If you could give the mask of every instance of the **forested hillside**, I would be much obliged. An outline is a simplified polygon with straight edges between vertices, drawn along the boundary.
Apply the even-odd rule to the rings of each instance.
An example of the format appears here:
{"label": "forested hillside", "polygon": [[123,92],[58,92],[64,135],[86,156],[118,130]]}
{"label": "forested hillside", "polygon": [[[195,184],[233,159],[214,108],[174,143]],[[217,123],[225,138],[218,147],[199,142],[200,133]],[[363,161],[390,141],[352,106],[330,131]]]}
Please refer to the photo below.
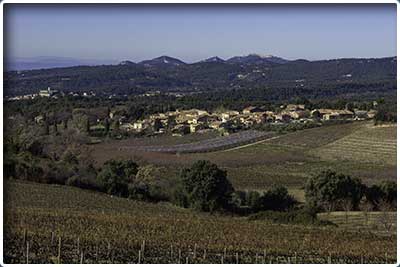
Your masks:
{"label": "forested hillside", "polygon": [[50,87],[67,92],[74,92],[93,91],[98,94],[137,94],[150,91],[194,93],[192,92],[240,89],[256,89],[280,99],[292,96],[305,94],[311,97],[322,96],[327,97],[354,94],[365,94],[382,95],[396,92],[396,57],[376,59],[342,59],[317,61],[297,60],[293,61],[275,60],[251,60],[256,56],[252,55],[247,57],[241,57],[226,61],[206,61],[190,64],[168,57],[161,57],[136,64],[123,62],[117,65],[82,66],[24,71],[16,71],[6,72],[4,76],[5,88],[5,95],[11,96],[35,93],[44,88]]}

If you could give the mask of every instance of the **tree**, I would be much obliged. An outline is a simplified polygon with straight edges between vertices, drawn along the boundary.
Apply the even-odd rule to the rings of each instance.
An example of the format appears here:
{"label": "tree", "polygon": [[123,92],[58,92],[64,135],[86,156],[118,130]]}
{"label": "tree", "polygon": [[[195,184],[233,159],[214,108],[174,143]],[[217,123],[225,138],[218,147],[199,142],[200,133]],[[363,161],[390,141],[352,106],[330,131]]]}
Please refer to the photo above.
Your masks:
{"label": "tree", "polygon": [[214,164],[208,161],[200,160],[193,164],[190,168],[182,169],[181,178],[183,194],[186,196],[189,207],[202,211],[208,211],[212,212],[218,210],[225,210],[230,207],[232,194],[234,190],[226,175],[226,171],[220,169]]}
{"label": "tree", "polygon": [[54,131],[56,135],[58,132],[58,130],[57,121],[54,121]]}
{"label": "tree", "polygon": [[114,160],[108,160],[103,166],[97,177],[99,182],[103,185],[103,190],[109,194],[116,195],[122,197],[127,197],[129,192],[128,187],[129,183],[133,182],[137,173],[138,169],[138,165],[131,160],[120,161]]}
{"label": "tree", "polygon": [[382,194],[383,201],[387,202],[392,208],[396,205],[397,195],[397,187],[396,182],[392,181],[383,181],[379,186],[381,190]]}
{"label": "tree", "polygon": [[379,203],[383,201],[383,202],[388,203],[393,209],[396,205],[397,195],[397,187],[396,182],[392,181],[384,181],[380,183],[381,184],[371,186],[366,188],[365,192],[366,200],[372,204],[374,208],[374,209],[378,209],[378,207]]}
{"label": "tree", "polygon": [[50,128],[49,124],[47,120],[45,120],[44,127],[44,133],[45,135],[49,135],[50,133]]}
{"label": "tree", "polygon": [[114,123],[114,128],[113,126],[114,130],[114,131],[118,132],[120,127],[120,123],[117,119]]}
{"label": "tree", "polygon": [[167,189],[170,187],[167,180],[163,178],[164,171],[162,168],[151,165],[146,165],[138,168],[138,170],[134,181],[129,184],[129,197],[131,198],[145,200],[155,201],[168,200]]}
{"label": "tree", "polygon": [[163,127],[163,125],[160,119],[158,118],[154,120],[153,129],[156,133],[157,132]]}
{"label": "tree", "polygon": [[73,128],[78,129],[79,131],[84,133],[88,133],[88,124],[90,128],[90,124],[89,119],[87,115],[76,112],[73,116],[72,123]]}
{"label": "tree", "polygon": [[88,117],[86,119],[86,125],[85,126],[87,135],[88,134],[90,134],[90,121]]}
{"label": "tree", "polygon": [[391,204],[388,202],[384,200],[380,200],[378,204],[378,208],[380,212],[379,215],[378,220],[385,230],[385,231],[389,233],[395,221],[390,218],[391,217],[389,212],[391,208]]}
{"label": "tree", "polygon": [[68,119],[67,118],[63,120],[63,126],[64,130],[67,130],[68,128]]}
{"label": "tree", "polygon": [[332,209],[338,208],[342,200],[351,199],[352,209],[356,209],[363,195],[364,190],[364,186],[359,179],[353,178],[346,175],[338,174],[330,169],[308,179],[306,183],[305,190],[306,204],[319,209],[323,208],[323,205],[332,205]]}
{"label": "tree", "polygon": [[373,185],[371,186],[366,188],[365,191],[365,197],[367,202],[371,203],[372,207],[376,209],[380,200],[382,199],[383,195],[383,193],[381,189],[378,185]]}
{"label": "tree", "polygon": [[107,136],[108,135],[110,128],[110,123],[107,117],[104,121],[105,132]]}
{"label": "tree", "polygon": [[345,217],[346,227],[348,223],[349,212],[353,209],[353,205],[352,200],[351,198],[345,198],[347,199],[342,199],[340,202],[342,208],[345,212]]}
{"label": "tree", "polygon": [[360,206],[359,204],[360,209],[363,213],[365,221],[365,225],[367,226],[369,221],[369,213],[373,210],[374,206],[364,198],[363,197],[363,201],[361,201]]}

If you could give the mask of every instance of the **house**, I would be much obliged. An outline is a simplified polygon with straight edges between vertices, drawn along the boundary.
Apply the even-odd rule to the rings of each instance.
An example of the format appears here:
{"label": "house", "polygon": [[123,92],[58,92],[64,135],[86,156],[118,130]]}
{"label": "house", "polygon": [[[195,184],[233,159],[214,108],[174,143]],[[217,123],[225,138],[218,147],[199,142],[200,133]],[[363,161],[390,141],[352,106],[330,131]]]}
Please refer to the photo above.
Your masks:
{"label": "house", "polygon": [[165,114],[163,113],[159,113],[157,114],[153,114],[148,117],[153,120],[158,119],[165,119],[169,117]]}
{"label": "house", "polygon": [[192,117],[188,116],[185,114],[180,114],[178,115],[177,115],[175,119],[176,123],[180,124],[189,123],[189,120],[192,120]]}
{"label": "house", "polygon": [[130,123],[123,123],[122,124],[121,123],[119,127],[121,130],[128,131],[132,131],[137,129],[135,127],[134,124]]}
{"label": "house", "polygon": [[263,112],[263,110],[262,109],[257,107],[250,106],[245,108],[244,108],[242,112],[244,114],[248,114],[258,112]]}
{"label": "house", "polygon": [[219,121],[215,121],[211,123],[210,122],[209,127],[213,129],[217,129],[220,128],[221,124],[223,124],[223,122]]}
{"label": "house", "polygon": [[318,109],[315,109],[311,111],[310,114],[312,118],[316,119],[320,120],[318,119],[322,119],[323,115]]}
{"label": "house", "polygon": [[376,116],[377,112],[377,110],[370,110],[369,112],[368,110],[367,117],[368,119],[372,119]]}
{"label": "house", "polygon": [[354,114],[352,111],[348,110],[332,110],[330,111],[332,112],[323,114],[323,120],[341,120],[352,119],[354,115]]}
{"label": "house", "polygon": [[239,112],[238,111],[230,110],[228,111],[222,112],[220,115],[222,121],[225,122],[234,117],[239,115]]}
{"label": "house", "polygon": [[200,116],[193,119],[193,123],[196,124],[203,123],[207,123],[210,117],[207,115],[200,115]]}
{"label": "house", "polygon": [[184,124],[178,124],[180,125],[176,125],[172,130],[172,136],[182,136],[186,134],[190,133],[190,127],[188,125]]}
{"label": "house", "polygon": [[321,118],[324,116],[322,115],[329,114],[330,114],[334,112],[334,110],[332,109],[314,109],[313,111],[312,109],[311,115],[312,115],[316,112],[318,112],[319,113]]}
{"label": "house", "polygon": [[188,127],[190,127],[190,132],[192,133],[199,132],[197,131],[201,130],[205,128],[205,125],[203,124],[192,124]]}
{"label": "house", "polygon": [[352,119],[354,115],[355,114],[351,111],[346,109],[342,110],[330,109],[315,109],[311,111],[311,115],[314,119],[315,118],[326,120],[336,120],[340,119],[341,120]]}
{"label": "house", "polygon": [[354,109],[354,114],[355,120],[363,120],[368,118],[368,111],[364,110],[362,110]]}
{"label": "house", "polygon": [[150,121],[146,120],[140,120],[142,121],[137,121],[133,123],[133,129],[137,131],[141,131],[151,126],[151,125]]}
{"label": "house", "polygon": [[208,112],[203,110],[195,109],[189,109],[191,110],[187,110],[177,111],[181,114],[187,115],[190,116],[195,116],[208,115]]}
{"label": "house", "polygon": [[342,119],[346,120],[347,119],[352,119],[354,115],[355,114],[351,111],[346,109],[344,110],[339,110],[335,111],[339,114],[339,118]]}
{"label": "house", "polygon": [[297,120],[298,119],[306,118],[310,116],[310,114],[309,110],[299,110],[301,109],[293,111],[288,112],[288,116],[289,114],[292,118]]}
{"label": "house", "polygon": [[301,105],[292,104],[288,104],[286,107],[286,111],[296,111],[303,110],[305,109],[305,105],[301,104]]}
{"label": "house", "polygon": [[285,113],[279,113],[281,114],[276,114],[275,116],[275,120],[281,122],[290,122],[292,118],[291,117],[289,114]]}
{"label": "house", "polygon": [[338,120],[339,118],[339,114],[333,112],[333,113],[324,114],[322,118],[324,120]]}
{"label": "house", "polygon": [[40,90],[39,92],[39,96],[42,97],[52,97],[58,94],[58,90],[52,90],[49,86],[48,88],[44,90]]}

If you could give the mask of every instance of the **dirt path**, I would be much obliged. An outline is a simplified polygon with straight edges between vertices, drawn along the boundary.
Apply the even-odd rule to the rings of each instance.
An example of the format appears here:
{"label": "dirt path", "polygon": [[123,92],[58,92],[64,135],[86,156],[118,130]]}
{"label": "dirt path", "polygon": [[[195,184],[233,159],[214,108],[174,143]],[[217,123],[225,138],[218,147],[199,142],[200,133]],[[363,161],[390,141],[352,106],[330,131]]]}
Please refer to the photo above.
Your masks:
{"label": "dirt path", "polygon": [[256,142],[243,145],[242,145],[235,147],[223,150],[215,151],[218,152],[224,152],[240,149],[251,146],[265,142],[276,139],[282,137],[280,136],[276,136],[271,138],[270,138],[259,141]]}

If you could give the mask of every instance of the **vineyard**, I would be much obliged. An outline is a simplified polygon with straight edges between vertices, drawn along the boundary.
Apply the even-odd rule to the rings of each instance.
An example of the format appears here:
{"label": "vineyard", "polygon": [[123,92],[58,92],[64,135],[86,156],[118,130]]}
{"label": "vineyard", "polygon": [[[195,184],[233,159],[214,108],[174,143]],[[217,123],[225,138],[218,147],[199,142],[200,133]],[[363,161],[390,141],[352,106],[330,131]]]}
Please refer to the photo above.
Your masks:
{"label": "vineyard", "polygon": [[364,213],[360,211],[352,211],[348,212],[338,211],[328,213],[320,213],[319,216],[320,219],[328,220],[336,224],[340,227],[346,228],[347,230],[360,231],[361,228],[364,231],[372,231],[375,233],[382,235],[387,235],[396,232],[397,227],[396,220],[396,212],[380,212],[376,211],[374,212]]}
{"label": "vineyard", "polygon": [[273,132],[264,132],[251,130],[234,133],[226,137],[217,137],[209,139],[196,142],[179,144],[172,145],[140,146],[120,146],[119,149],[134,150],[150,152],[169,153],[201,153],[221,150],[226,149],[237,146],[255,142],[270,138],[273,136]]}
{"label": "vineyard", "polygon": [[[228,176],[236,189],[249,190],[265,190],[273,184],[279,183],[295,190],[300,190],[303,186],[306,179],[312,175],[328,168],[355,176],[367,183],[372,183],[384,179],[396,179],[396,168],[395,163],[396,147],[393,142],[396,136],[396,127],[374,127],[372,122],[355,122],[344,124],[334,125],[308,129],[273,137],[264,141],[220,151],[205,153],[190,153],[186,154],[176,153],[161,153],[120,148],[128,146],[158,146],[164,141],[164,145],[176,145],[179,139],[174,139],[170,137],[157,137],[140,141],[139,138],[109,143],[93,145],[93,157],[99,165],[112,158],[124,159],[129,158],[144,164],[152,164],[164,166],[166,171],[166,177],[175,177],[181,168],[198,160],[207,159],[228,170]],[[191,135],[182,137],[181,143],[204,142],[206,136]],[[376,150],[374,146],[381,144],[382,149]],[[347,142],[354,139],[358,137],[358,141]],[[361,149],[356,154],[355,148]],[[210,140],[216,136],[209,136]],[[373,151],[369,154],[365,151]],[[391,153],[388,158],[387,152]]]}
{"label": "vineyard", "polygon": [[396,163],[396,126],[378,127],[370,126],[370,127],[357,131],[325,146],[321,147],[314,152],[324,159],[342,159],[350,159],[375,163],[395,165]]}
{"label": "vineyard", "polygon": [[154,204],[134,201],[70,187],[9,181],[5,185],[5,214],[4,219],[5,263],[237,263],[394,263],[396,259],[396,235],[378,235],[371,231],[356,232],[333,226],[317,227],[294,225],[276,225],[262,221],[250,221],[246,218],[223,215],[211,215],[178,208],[166,203]]}

